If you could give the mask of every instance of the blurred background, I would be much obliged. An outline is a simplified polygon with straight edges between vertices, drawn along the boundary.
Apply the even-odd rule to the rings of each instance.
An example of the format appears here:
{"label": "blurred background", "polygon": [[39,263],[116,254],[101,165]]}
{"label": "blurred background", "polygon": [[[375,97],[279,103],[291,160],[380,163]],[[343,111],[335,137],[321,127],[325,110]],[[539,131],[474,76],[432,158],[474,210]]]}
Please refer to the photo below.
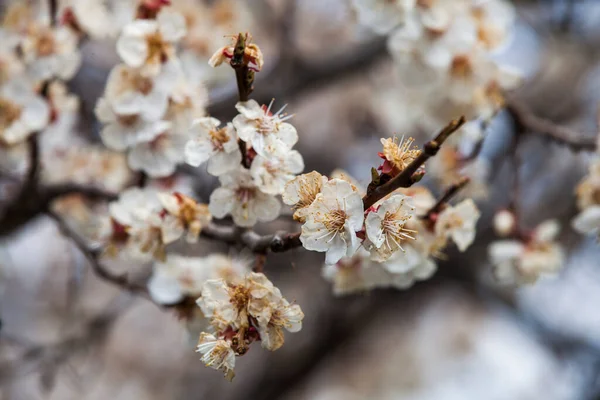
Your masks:
{"label": "blurred background", "polygon": [[[289,299],[295,299],[306,315],[302,332],[286,336],[286,346],[274,353],[255,348],[236,362],[236,378],[231,384],[200,362],[175,314],[105,283],[89,270],[85,259],[49,219],[41,216],[13,234],[0,237],[0,399],[42,399],[342,399],[455,400],[600,399],[600,248],[594,238],[585,238],[569,230],[569,221],[576,212],[574,189],[587,170],[592,153],[572,149],[536,134],[526,135],[520,144],[522,189],[519,199],[523,224],[532,227],[550,216],[560,219],[564,227],[560,239],[567,252],[567,263],[557,278],[541,280],[532,287],[510,288],[494,283],[486,249],[493,236],[491,221],[494,211],[507,206],[513,172],[509,156],[514,126],[508,113],[501,111],[486,128],[486,138],[481,153],[491,164],[488,198],[478,203],[482,211],[476,242],[465,254],[451,250],[434,277],[405,291],[383,290],[340,298],[332,296],[330,284],[321,277],[322,255],[299,250],[269,257],[264,271]],[[388,87],[395,78],[385,39],[357,24],[355,13],[346,0],[175,0],[190,18],[198,18],[196,42],[184,42],[182,60],[208,84],[210,114],[223,122],[236,115],[237,88],[230,68],[208,69],[207,58],[224,43],[223,35],[250,31],[265,54],[265,67],[257,76],[253,98],[266,102],[275,97],[278,105],[288,103],[301,139],[296,147],[306,159],[306,170],[327,173],[341,167],[367,185],[371,167],[378,165],[379,138],[397,133],[414,135],[421,144],[433,133],[403,126],[403,102],[395,103]],[[519,17],[512,42],[499,57],[524,72],[527,82],[514,93],[539,116],[572,128],[593,139],[597,134],[597,111],[600,98],[600,2],[595,0],[513,1]],[[93,109],[103,90],[110,68],[118,62],[114,38],[87,40],[82,44],[83,66],[68,88],[80,98],[81,108],[74,131],[91,142],[99,140]],[[205,202],[217,183],[202,170],[184,170],[186,181]],[[148,278],[147,267],[115,264],[111,268],[141,282]],[[228,250],[208,241],[190,250],[197,255]],[[299,228],[284,220],[261,227],[265,231]],[[136,8],[125,0],[115,0],[110,7]]]}

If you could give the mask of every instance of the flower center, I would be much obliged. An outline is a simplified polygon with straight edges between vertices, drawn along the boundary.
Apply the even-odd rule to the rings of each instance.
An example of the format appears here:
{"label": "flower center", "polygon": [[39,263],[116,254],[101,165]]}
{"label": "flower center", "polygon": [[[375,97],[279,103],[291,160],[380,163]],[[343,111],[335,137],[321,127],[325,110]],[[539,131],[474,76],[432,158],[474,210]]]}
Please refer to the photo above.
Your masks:
{"label": "flower center", "polygon": [[236,192],[236,196],[239,202],[243,204],[244,207],[246,207],[248,202],[253,198],[254,198],[256,190],[255,188],[247,187],[239,187]]}
{"label": "flower center", "polygon": [[50,31],[43,33],[36,38],[36,46],[35,46],[37,53],[40,57],[46,57],[51,55],[55,52],[56,44],[53,36]]}
{"label": "flower center", "polygon": [[457,55],[452,61],[450,72],[451,76],[455,78],[460,78],[465,79],[473,75],[474,70],[471,61],[467,55]]}
{"label": "flower center", "polygon": [[230,137],[225,127],[220,129],[210,131],[209,134],[211,138],[212,143],[215,148],[221,151],[223,150],[223,145],[229,141]]}
{"label": "flower center", "polygon": [[326,214],[325,219],[322,221],[327,230],[331,232],[341,232],[344,228],[345,222],[348,217],[345,211],[340,209],[336,209]]}
{"label": "flower center", "polygon": [[158,61],[162,63],[166,62],[167,58],[166,49],[166,44],[161,35],[159,31],[146,37],[146,41],[148,48],[148,54],[146,62],[154,62]]}
{"label": "flower center", "polygon": [[135,114],[131,114],[133,115],[119,115],[118,118],[119,123],[125,126],[130,127],[134,126],[139,120],[139,115]]}
{"label": "flower center", "polygon": [[395,166],[398,170],[402,171],[416,158],[420,155],[421,151],[415,146],[411,149],[411,147],[415,141],[412,137],[405,140],[402,138],[399,142],[396,137],[383,141],[383,153],[385,158]]}
{"label": "flower center", "polygon": [[7,127],[20,118],[22,112],[22,108],[7,99],[0,97],[0,130]]}
{"label": "flower center", "polygon": [[247,305],[250,297],[249,290],[245,286],[241,285],[237,285],[232,288],[230,294],[230,302],[234,305],[239,309],[244,309]]}
{"label": "flower center", "polygon": [[[404,228],[407,221],[411,219],[412,215],[402,214],[399,210],[395,212],[386,212],[382,223],[382,227],[386,240],[385,242],[388,248],[392,248],[391,243],[395,244],[397,248],[402,248],[401,243],[409,239],[414,239],[413,235],[416,231]],[[398,208],[402,207],[402,205]]]}

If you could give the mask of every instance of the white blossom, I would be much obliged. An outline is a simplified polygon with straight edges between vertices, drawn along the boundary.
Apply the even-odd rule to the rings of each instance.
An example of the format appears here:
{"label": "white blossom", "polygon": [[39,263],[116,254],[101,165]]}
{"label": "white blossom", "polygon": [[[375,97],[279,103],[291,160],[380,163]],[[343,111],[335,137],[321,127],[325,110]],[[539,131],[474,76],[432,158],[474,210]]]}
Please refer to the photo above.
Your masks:
{"label": "white blossom", "polygon": [[582,234],[593,235],[600,235],[600,205],[594,205],[596,206],[591,206],[585,209],[574,218],[572,222],[572,227],[578,232]]}
{"label": "white blossom", "polygon": [[371,251],[375,261],[384,261],[399,250],[404,251],[402,246],[406,241],[415,239],[415,232],[406,227],[407,221],[415,216],[415,209],[412,205],[411,199],[400,194],[396,194],[386,199],[378,206],[376,210],[368,213],[365,222],[366,234],[370,244],[367,248]]}
{"label": "white blossom", "polygon": [[283,193],[287,183],[293,179],[299,173],[304,169],[304,162],[301,155],[298,151],[292,150],[270,158],[266,158],[260,155],[256,156],[251,165],[250,172],[256,184],[263,193],[278,195]]}
{"label": "white blossom", "polygon": [[185,157],[184,150],[189,138],[187,135],[176,133],[171,129],[163,132],[151,141],[136,144],[131,150],[128,155],[128,163],[132,169],[143,171],[154,178],[170,176],[175,172],[177,165],[183,163]]}
{"label": "white blossom", "polygon": [[171,123],[163,120],[147,120],[143,118],[141,114],[117,114],[109,103],[106,98],[100,98],[96,106],[95,112],[98,119],[104,126],[100,133],[101,138],[104,144],[109,148],[118,151],[123,151],[140,143],[150,142],[171,127]]}
{"label": "white blossom", "polygon": [[300,175],[287,183],[282,194],[282,199],[285,204],[291,205],[294,211],[294,219],[301,222],[305,222],[307,208],[313,203],[323,186],[328,180],[327,178],[316,171],[313,171],[309,173]]}
{"label": "white blossom", "polygon": [[[243,57],[250,70],[258,72],[262,69],[264,62],[262,53],[259,47],[255,44],[251,42],[252,38],[247,32],[244,38],[245,42],[244,53]],[[231,63],[234,54],[235,46],[238,40],[238,35],[232,35],[230,44],[219,49],[213,54],[209,60],[209,65],[213,67],[217,67],[224,63]]]}
{"label": "white blossom", "polygon": [[148,283],[149,292],[153,299],[160,304],[174,304],[187,297],[199,298],[202,294],[202,288],[205,282],[210,279],[221,279],[230,284],[241,284],[246,274],[250,271],[248,262],[239,258],[233,258],[216,253],[205,257],[190,257],[173,254],[168,254],[164,262],[157,261],[154,265],[153,274]]}
{"label": "white blossom", "polygon": [[139,115],[142,119],[150,121],[156,121],[162,119],[167,109],[170,91],[172,90],[172,83],[176,73],[165,68],[163,72],[157,76],[153,77],[142,76],[139,70],[120,63],[112,69],[110,73],[106,84],[105,97],[106,100],[116,114],[127,116]]}
{"label": "white blossom", "polygon": [[472,200],[467,199],[455,206],[449,206],[438,215],[435,227],[435,232],[438,237],[449,237],[454,241],[460,251],[464,252],[471,244],[475,238],[475,227],[480,215],[478,208]]}
{"label": "white blossom", "polygon": [[275,113],[271,113],[272,100],[269,107],[261,106],[254,100],[250,100],[246,102],[240,102],[236,104],[236,109],[241,113],[233,119],[233,124],[238,134],[239,138],[251,145],[258,155],[268,158],[272,158],[282,151],[289,150],[295,145],[298,139],[298,135],[296,129],[290,124],[285,122],[293,116],[287,116],[282,114],[285,106]]}
{"label": "white blossom", "polygon": [[559,228],[558,221],[550,220],[539,225],[527,240],[505,240],[494,242],[488,248],[490,259],[494,267],[494,274],[500,282],[508,284],[531,284],[536,282],[541,275],[554,275],[562,268],[565,258],[562,248],[555,241]]}
{"label": "white blossom", "polygon": [[222,370],[229,381],[233,379],[234,375],[235,359],[235,353],[231,346],[231,342],[223,339],[217,339],[213,334],[202,333],[200,336],[196,351],[202,354],[202,360],[206,366],[210,367],[217,370]]}
{"label": "white blossom", "polygon": [[47,104],[42,97],[36,94],[27,83],[21,80],[14,80],[3,85],[0,89],[0,143],[8,145],[14,145],[25,140],[32,134],[45,128],[49,122],[50,110]]}
{"label": "white blossom", "polygon": [[[187,234],[186,238],[188,242],[192,243],[196,242],[201,231],[212,219],[206,204],[197,203],[194,199],[180,193],[176,192],[172,194],[166,193],[159,193],[158,197],[166,213],[163,217],[163,232],[168,225],[171,240],[166,240],[166,242],[174,241],[181,237],[187,229]],[[162,236],[166,236],[165,231]]]}
{"label": "white blossom", "polygon": [[191,131],[191,138],[186,145],[185,150],[186,163],[196,167],[208,161],[207,168],[208,173],[215,176],[219,176],[238,168],[242,159],[237,140],[237,135],[233,125],[229,124],[219,129],[220,121],[214,118],[206,117],[195,121]]}
{"label": "white blossom", "polygon": [[254,182],[250,173],[247,169],[239,166],[237,170],[219,177],[222,186],[214,191],[210,196],[209,209],[212,215],[218,218],[222,218],[227,215],[231,214],[235,224],[244,227],[250,227],[254,225],[259,221],[267,222],[276,219],[280,211],[281,205],[275,197],[261,192]]}
{"label": "white blossom", "polygon": [[262,347],[272,351],[279,349],[284,343],[284,336],[283,329],[293,333],[301,331],[302,326],[302,322],[304,315],[300,307],[296,304],[291,304],[283,298],[276,303],[272,309],[270,317],[267,323],[259,326],[258,330],[261,338],[261,343]]}
{"label": "white blossom", "polygon": [[69,28],[65,26],[61,26],[54,28],[38,24],[32,23],[26,33],[21,43],[22,57],[26,65],[28,75],[33,81],[38,82],[48,80],[54,77],[64,80],[69,80],[75,75],[81,64],[81,54],[78,49],[78,39],[76,34]]}
{"label": "white blossom", "polygon": [[364,210],[361,196],[348,182],[337,179],[333,179],[322,185],[322,189],[314,201],[306,210],[306,221],[302,227],[300,239],[305,249],[322,252],[326,252],[326,263],[335,263],[345,256],[351,256],[361,244],[355,232],[362,230],[364,218]]}
{"label": "white blossom", "polygon": [[181,14],[163,8],[158,14],[155,20],[138,19],[125,26],[122,33],[117,42],[117,51],[119,55],[127,65],[136,68],[141,68],[142,74],[146,76],[155,76],[160,72],[162,65],[175,59],[175,44],[186,34],[185,19]]}

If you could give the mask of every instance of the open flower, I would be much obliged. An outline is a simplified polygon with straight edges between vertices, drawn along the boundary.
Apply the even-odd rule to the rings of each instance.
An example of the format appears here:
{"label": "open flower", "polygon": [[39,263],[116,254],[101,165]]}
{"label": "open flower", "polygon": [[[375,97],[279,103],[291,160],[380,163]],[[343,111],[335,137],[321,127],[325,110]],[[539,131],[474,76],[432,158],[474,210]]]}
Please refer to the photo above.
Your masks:
{"label": "open flower", "polygon": [[117,42],[117,52],[126,64],[135,68],[141,68],[142,74],[146,76],[153,76],[159,73],[163,64],[173,60],[175,56],[175,45],[186,33],[185,18],[180,14],[163,8],[158,14],[156,20],[149,20],[143,19],[136,20],[125,26],[122,34]]}
{"label": "open flower", "polygon": [[33,133],[46,127],[49,121],[50,114],[50,110],[47,104],[42,97],[33,92],[31,88],[24,82],[18,80],[9,82],[4,85],[0,88],[0,142],[9,145],[14,145],[25,140]]}
{"label": "open flower", "polygon": [[527,240],[504,240],[493,242],[488,249],[491,261],[494,266],[494,274],[500,282],[508,284],[531,284],[536,282],[541,275],[554,275],[561,269],[564,263],[564,253],[561,247],[555,241],[560,228],[556,220],[548,220],[538,226]]}
{"label": "open flower", "polygon": [[211,194],[210,198],[209,209],[212,215],[218,218],[223,218],[230,213],[236,225],[244,227],[250,227],[256,224],[257,221],[271,221],[277,218],[280,211],[281,205],[275,197],[261,192],[253,180],[249,171],[239,166],[237,170],[219,177],[222,187],[218,188]]}
{"label": "open flower", "polygon": [[120,194],[119,200],[109,203],[109,209],[112,225],[108,252],[113,253],[123,249],[126,257],[142,261],[149,261],[153,258],[164,259],[164,243],[162,239],[161,220],[159,216],[162,207],[158,199],[156,191],[151,189],[141,189],[136,187],[128,189]]}
{"label": "open flower", "polygon": [[198,203],[193,199],[180,193],[176,192],[172,194],[164,193],[158,193],[159,199],[167,214],[163,216],[163,225],[169,226],[171,232],[171,236],[177,240],[187,230],[187,240],[192,243],[197,241],[199,235],[203,227],[211,221],[212,217],[208,210],[208,206],[205,204]]}
{"label": "open flower", "polygon": [[192,138],[186,145],[185,150],[186,162],[191,165],[197,167],[208,160],[207,171],[212,175],[219,176],[238,168],[242,160],[242,156],[238,145],[236,131],[230,123],[219,129],[220,121],[214,118],[206,117],[195,121],[191,131]]}
{"label": "open flower", "polygon": [[304,162],[301,155],[298,151],[292,150],[276,157],[270,158],[266,158],[259,155],[253,160],[250,170],[250,172],[255,182],[262,192],[267,194],[278,195],[284,193],[285,185],[304,169]]}
{"label": "open flower", "polygon": [[136,144],[128,154],[128,163],[132,169],[143,171],[154,178],[170,176],[175,172],[177,165],[184,162],[184,150],[189,138],[187,135],[175,133],[171,128],[164,131],[149,142],[140,143]]}
{"label": "open flower", "polygon": [[[259,72],[262,68],[264,61],[262,53],[259,47],[255,44],[251,42],[251,36],[246,32],[244,40],[245,46],[244,45],[243,61],[252,71]],[[239,35],[231,35],[231,44],[223,47],[216,51],[209,60],[209,65],[216,67],[220,66],[223,62],[230,63],[234,55],[236,45]]]}
{"label": "open flower", "polygon": [[364,218],[364,210],[361,196],[348,182],[337,179],[333,179],[322,185],[322,190],[311,205],[306,210],[306,221],[302,227],[301,241],[305,249],[322,252],[326,252],[326,263],[335,263],[345,256],[352,256],[361,243],[355,233],[362,229]]}
{"label": "open flower", "polygon": [[236,104],[236,109],[241,113],[233,119],[233,124],[237,131],[239,138],[250,144],[256,153],[266,158],[271,158],[280,152],[290,150],[296,143],[298,139],[298,135],[296,130],[290,123],[284,122],[293,116],[288,116],[282,115],[285,106],[275,113],[271,113],[272,100],[269,107],[261,106],[254,100],[250,100],[246,102],[240,102]]}
{"label": "open flower", "polygon": [[282,194],[282,199],[285,204],[291,205],[294,210],[294,219],[300,222],[305,222],[306,218],[306,210],[313,202],[321,191],[322,187],[328,180],[327,178],[316,171],[313,171],[309,173],[300,175],[287,183]]}
{"label": "open flower", "polygon": [[153,121],[160,120],[163,116],[167,108],[171,82],[173,77],[166,71],[155,77],[147,77],[142,75],[139,70],[120,63],[112,69],[110,73],[106,84],[105,97],[106,100],[116,114],[126,116],[138,115],[145,120]]}
{"label": "open flower", "polygon": [[33,81],[38,82],[48,80],[54,77],[64,80],[69,80],[75,75],[81,64],[81,54],[78,50],[78,39],[76,34],[68,27],[62,26],[54,28],[37,24],[31,24],[28,28],[20,46],[25,63],[27,67],[27,72]]}
{"label": "open flower", "polygon": [[389,286],[399,289],[407,289],[411,287],[415,281],[420,281],[428,279],[435,273],[437,266],[435,262],[428,256],[409,243],[402,252],[396,252],[387,260],[380,265],[390,274]]}
{"label": "open flower", "polygon": [[267,323],[259,326],[259,332],[261,339],[261,343],[262,347],[272,351],[279,349],[284,343],[284,336],[283,329],[293,333],[300,331],[302,327],[302,322],[304,315],[300,307],[295,304],[291,304],[286,300],[282,298],[272,309],[271,315]]}
{"label": "open flower", "polygon": [[467,199],[455,206],[448,207],[438,215],[435,227],[436,236],[443,238],[451,238],[455,243],[460,251],[463,252],[469,247],[475,238],[475,226],[480,216],[480,212],[475,204],[471,199]]}
{"label": "open flower", "polygon": [[170,122],[162,120],[147,120],[143,118],[141,114],[119,114],[115,113],[112,107],[105,98],[100,98],[96,106],[95,112],[98,119],[101,123],[105,124],[100,133],[101,138],[105,146],[116,151],[123,151],[138,144],[152,141],[171,126]]}
{"label": "open flower", "polygon": [[176,304],[186,297],[199,298],[202,294],[202,288],[205,282],[210,279],[222,279],[229,284],[241,284],[250,271],[248,263],[242,259],[229,257],[222,254],[215,253],[205,257],[188,257],[175,254],[168,254],[165,262],[155,262],[152,276],[148,283],[148,290],[154,301],[160,304]]}
{"label": "open flower", "polygon": [[223,371],[226,378],[230,381],[234,378],[235,357],[235,353],[231,346],[231,342],[223,339],[217,339],[214,335],[203,332],[200,336],[196,351],[202,354],[201,360],[203,361],[205,365],[214,369]]}
{"label": "open flower", "polygon": [[415,209],[411,203],[410,198],[399,194],[388,198],[381,203],[376,211],[372,211],[367,214],[365,224],[367,237],[371,245],[370,247],[374,261],[384,261],[389,258],[392,254],[399,250],[404,251],[402,244],[408,240],[415,240],[414,236],[416,232],[406,227],[406,222],[414,216]]}
{"label": "open flower", "polygon": [[410,138],[406,140],[403,138],[398,142],[396,137],[392,138],[382,139],[383,151],[378,155],[385,160],[383,165],[379,168],[383,173],[395,176],[402,171],[416,159],[422,152],[415,145],[413,147],[414,139]]}

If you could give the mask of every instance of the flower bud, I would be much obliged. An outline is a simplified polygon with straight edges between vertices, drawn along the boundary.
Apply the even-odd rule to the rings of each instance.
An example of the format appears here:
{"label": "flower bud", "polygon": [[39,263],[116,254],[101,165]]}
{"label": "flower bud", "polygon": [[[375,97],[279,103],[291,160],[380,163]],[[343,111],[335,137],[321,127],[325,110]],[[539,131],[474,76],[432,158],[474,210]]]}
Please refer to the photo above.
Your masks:
{"label": "flower bud", "polygon": [[515,230],[516,226],[516,222],[515,217],[513,213],[507,210],[501,210],[495,214],[493,222],[493,226],[495,231],[498,236],[503,237],[509,236]]}

